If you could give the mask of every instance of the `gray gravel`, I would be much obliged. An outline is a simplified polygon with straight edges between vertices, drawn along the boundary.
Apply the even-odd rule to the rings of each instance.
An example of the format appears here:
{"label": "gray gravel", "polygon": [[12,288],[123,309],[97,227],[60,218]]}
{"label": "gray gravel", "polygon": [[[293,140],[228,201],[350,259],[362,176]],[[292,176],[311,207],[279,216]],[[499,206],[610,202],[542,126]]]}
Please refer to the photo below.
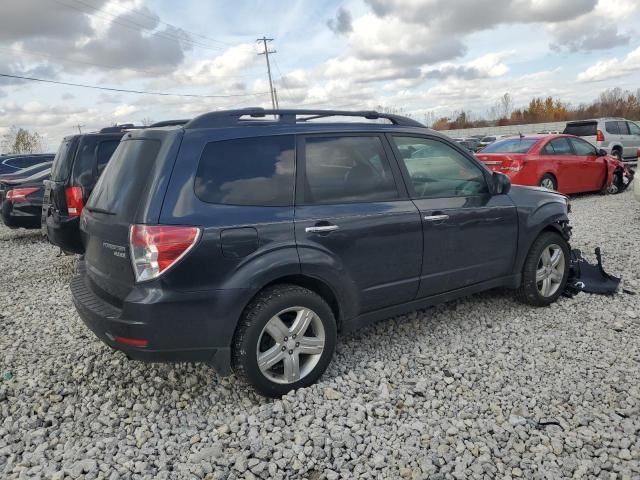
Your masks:
{"label": "gray gravel", "polygon": [[[73,309],[67,285],[73,270],[73,257],[61,257],[35,233],[1,229],[0,234],[0,375],[0,478],[277,478],[553,478],[640,479],[640,295],[607,297],[581,294],[572,299],[563,298],[551,308],[535,309],[515,303],[509,291],[496,291],[392,319],[341,338],[332,365],[319,384],[272,401],[259,397],[233,377],[219,378],[206,366],[147,364],[128,361],[99,342],[83,325]],[[606,268],[624,277],[625,286],[640,292],[640,205],[627,193],[617,196],[584,196],[573,200],[574,246],[590,252],[598,245],[604,246]]]}

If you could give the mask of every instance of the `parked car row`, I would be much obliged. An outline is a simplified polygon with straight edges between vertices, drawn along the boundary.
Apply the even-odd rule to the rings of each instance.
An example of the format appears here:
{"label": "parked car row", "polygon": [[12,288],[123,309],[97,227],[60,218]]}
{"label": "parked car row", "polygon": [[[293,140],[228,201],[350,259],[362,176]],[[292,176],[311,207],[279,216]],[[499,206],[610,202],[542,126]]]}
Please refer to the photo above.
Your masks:
{"label": "parked car row", "polygon": [[[495,287],[513,288],[521,301],[534,306],[548,306],[562,294],[569,274],[569,204],[565,192],[607,188],[628,174],[619,160],[570,135],[525,136],[499,140],[476,156],[470,149],[406,117],[370,112],[252,109],[210,112],[190,120],[168,121],[145,128],[128,125],[64,138],[50,170],[41,170],[42,180],[12,195],[12,213],[42,199],[35,215],[51,242],[68,252],[79,253],[78,272],[70,284],[74,304],[82,320],[104,343],[134,359],[156,361],[200,361],[227,375],[232,369],[264,395],[277,396],[315,382],[331,362],[338,333],[355,329],[374,321]],[[580,165],[565,174],[566,164],[580,153],[589,158],[591,169]],[[516,181],[539,185],[549,164],[556,183],[542,183],[547,189],[515,185]],[[349,116],[389,123],[345,121]],[[581,177],[584,187],[568,182],[571,177]]]}

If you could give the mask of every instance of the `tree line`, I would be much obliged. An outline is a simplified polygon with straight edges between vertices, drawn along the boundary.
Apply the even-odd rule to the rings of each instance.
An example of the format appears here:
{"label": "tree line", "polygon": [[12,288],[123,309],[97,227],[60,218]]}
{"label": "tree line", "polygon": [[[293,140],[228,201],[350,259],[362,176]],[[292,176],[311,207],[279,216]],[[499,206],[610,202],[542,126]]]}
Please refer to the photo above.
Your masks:
{"label": "tree line", "polygon": [[551,96],[545,97],[535,97],[530,100],[527,106],[519,108],[513,108],[513,99],[509,93],[505,93],[495,105],[491,107],[483,117],[476,117],[470,112],[463,110],[455,114],[455,118],[443,117],[436,119],[432,124],[432,128],[437,130],[514,125],[534,123],[555,122],[603,117],[621,117],[631,119],[640,119],[640,88],[634,92],[617,88],[605,90],[594,101],[575,106]]}

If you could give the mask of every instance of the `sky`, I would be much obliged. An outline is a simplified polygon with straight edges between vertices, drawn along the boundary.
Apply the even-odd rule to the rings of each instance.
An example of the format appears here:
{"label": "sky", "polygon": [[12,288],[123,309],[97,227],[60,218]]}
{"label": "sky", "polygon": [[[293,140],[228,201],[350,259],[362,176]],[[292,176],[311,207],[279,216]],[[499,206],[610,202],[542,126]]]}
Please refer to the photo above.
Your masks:
{"label": "sky", "polygon": [[575,105],[595,99],[605,89],[618,87],[635,91],[640,87],[640,0],[234,0],[25,0],[6,2],[0,7],[0,74],[112,88],[195,96],[166,96],[108,91],[0,77],[0,136],[13,125],[42,134],[48,151],[56,151],[63,136],[119,123],[136,123],[191,117],[213,110],[271,105],[263,46],[256,38],[270,37],[272,73],[281,108],[385,109],[401,110],[422,122],[468,110],[475,116],[485,116],[505,92],[511,94],[515,107],[525,105],[534,96],[553,96]]}

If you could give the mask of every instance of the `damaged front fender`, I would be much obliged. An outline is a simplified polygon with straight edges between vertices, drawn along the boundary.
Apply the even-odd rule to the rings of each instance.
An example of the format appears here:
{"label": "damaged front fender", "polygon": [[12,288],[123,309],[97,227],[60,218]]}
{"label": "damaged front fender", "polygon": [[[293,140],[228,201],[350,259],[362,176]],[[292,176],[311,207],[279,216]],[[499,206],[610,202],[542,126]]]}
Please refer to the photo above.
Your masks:
{"label": "damaged front fender", "polygon": [[602,189],[602,194],[612,194],[621,193],[626,190],[631,183],[634,177],[634,171],[615,157],[608,156],[604,157],[606,169],[606,174],[605,183]]}

